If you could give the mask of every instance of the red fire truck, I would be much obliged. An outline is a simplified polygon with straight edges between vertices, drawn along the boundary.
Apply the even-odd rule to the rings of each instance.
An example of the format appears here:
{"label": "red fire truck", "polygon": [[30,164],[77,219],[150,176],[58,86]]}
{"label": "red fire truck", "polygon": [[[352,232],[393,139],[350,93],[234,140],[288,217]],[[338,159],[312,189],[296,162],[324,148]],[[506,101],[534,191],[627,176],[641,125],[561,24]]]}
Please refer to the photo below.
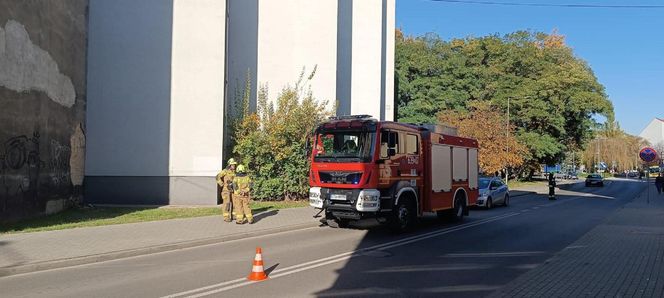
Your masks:
{"label": "red fire truck", "polygon": [[478,144],[476,140],[457,136],[454,129],[438,126],[422,126],[377,120],[366,115],[333,117],[316,128],[313,148],[311,154],[310,185],[310,206],[324,210],[327,223],[333,227],[342,227],[353,221],[375,217],[379,222],[388,224],[394,231],[401,232],[411,228],[419,216],[434,212],[439,216],[459,221],[468,213],[468,207],[476,204],[478,193]]}

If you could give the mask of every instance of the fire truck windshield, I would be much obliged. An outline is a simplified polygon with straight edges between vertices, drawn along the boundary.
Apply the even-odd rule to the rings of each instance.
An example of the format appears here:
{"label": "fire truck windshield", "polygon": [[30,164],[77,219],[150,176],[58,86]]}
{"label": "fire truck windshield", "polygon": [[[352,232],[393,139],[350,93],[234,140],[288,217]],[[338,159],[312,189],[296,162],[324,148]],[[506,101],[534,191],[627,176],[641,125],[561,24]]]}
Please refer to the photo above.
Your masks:
{"label": "fire truck windshield", "polygon": [[335,130],[333,131],[322,131],[317,134],[316,139],[316,146],[314,146],[314,160],[317,162],[370,162],[373,156],[376,132],[354,131],[341,131]]}

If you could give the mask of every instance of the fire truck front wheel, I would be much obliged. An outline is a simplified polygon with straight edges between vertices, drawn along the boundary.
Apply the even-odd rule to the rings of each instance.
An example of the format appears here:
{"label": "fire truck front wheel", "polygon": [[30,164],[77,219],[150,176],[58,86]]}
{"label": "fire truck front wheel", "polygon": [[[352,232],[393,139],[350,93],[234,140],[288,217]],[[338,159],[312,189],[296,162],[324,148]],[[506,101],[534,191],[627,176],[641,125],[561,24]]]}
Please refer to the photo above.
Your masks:
{"label": "fire truck front wheel", "polygon": [[389,222],[389,227],[392,232],[398,233],[402,233],[407,231],[412,228],[415,223],[416,217],[415,204],[413,200],[409,197],[402,197],[398,204],[394,210]]}

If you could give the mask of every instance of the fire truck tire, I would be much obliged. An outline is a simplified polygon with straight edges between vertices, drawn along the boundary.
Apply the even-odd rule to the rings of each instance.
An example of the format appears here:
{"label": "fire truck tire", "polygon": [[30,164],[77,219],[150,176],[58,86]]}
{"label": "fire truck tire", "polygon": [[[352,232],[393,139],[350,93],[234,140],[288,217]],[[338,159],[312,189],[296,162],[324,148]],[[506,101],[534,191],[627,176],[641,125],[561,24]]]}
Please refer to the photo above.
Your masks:
{"label": "fire truck tire", "polygon": [[412,228],[415,222],[416,216],[415,209],[415,205],[413,201],[408,197],[403,197],[399,202],[396,208],[393,213],[392,218],[390,218],[389,225],[390,230],[395,233],[402,233],[407,231]]}
{"label": "fire truck tire", "polygon": [[465,199],[461,196],[457,195],[454,206],[453,211],[451,214],[450,219],[453,222],[458,222],[462,221],[464,216],[466,212],[466,204]]}
{"label": "fire truck tire", "polygon": [[349,221],[348,220],[338,219],[327,219],[326,221],[328,226],[332,228],[347,228],[348,226]]}

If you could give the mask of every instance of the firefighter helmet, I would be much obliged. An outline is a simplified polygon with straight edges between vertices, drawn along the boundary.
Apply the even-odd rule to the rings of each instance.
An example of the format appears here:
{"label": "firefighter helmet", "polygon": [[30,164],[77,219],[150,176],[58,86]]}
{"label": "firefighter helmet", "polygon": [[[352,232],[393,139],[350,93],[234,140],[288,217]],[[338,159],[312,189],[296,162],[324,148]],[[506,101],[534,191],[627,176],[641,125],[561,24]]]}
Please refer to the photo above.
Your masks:
{"label": "firefighter helmet", "polygon": [[237,163],[234,158],[230,158],[228,161],[228,165],[237,165]]}
{"label": "firefighter helmet", "polygon": [[239,166],[238,164],[236,171],[239,173],[246,173],[246,167],[244,165],[240,164]]}

